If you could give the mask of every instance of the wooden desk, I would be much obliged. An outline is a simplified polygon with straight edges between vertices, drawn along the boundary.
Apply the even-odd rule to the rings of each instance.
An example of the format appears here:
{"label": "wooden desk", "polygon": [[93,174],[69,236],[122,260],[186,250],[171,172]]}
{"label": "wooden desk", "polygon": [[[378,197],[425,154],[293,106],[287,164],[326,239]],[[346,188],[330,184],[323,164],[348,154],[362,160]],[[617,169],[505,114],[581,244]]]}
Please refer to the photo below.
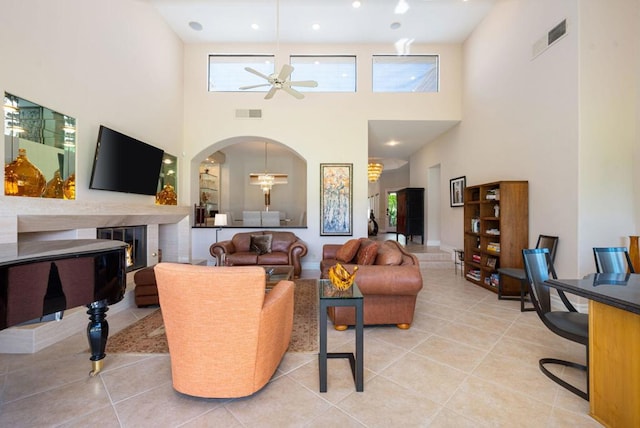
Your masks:
{"label": "wooden desk", "polygon": [[640,427],[640,274],[591,274],[582,279],[559,279],[546,281],[551,286],[589,299],[589,371],[590,415],[607,427]]}

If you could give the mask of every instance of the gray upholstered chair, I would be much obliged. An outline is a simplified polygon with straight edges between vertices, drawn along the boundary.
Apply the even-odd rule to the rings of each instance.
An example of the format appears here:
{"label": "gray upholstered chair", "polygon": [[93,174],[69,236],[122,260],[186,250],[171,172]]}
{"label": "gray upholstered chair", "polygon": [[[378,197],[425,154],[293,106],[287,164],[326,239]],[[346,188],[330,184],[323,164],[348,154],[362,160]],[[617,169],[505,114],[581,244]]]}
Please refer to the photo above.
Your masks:
{"label": "gray upholstered chair", "polygon": [[[530,298],[538,315],[546,327],[556,334],[574,342],[586,345],[586,365],[553,358],[544,358],[539,360],[539,366],[541,371],[552,380],[585,400],[589,401],[589,391],[588,366],[589,356],[588,315],[578,312],[569,301],[561,290],[556,290],[567,309],[566,311],[555,311],[551,310],[550,288],[545,282],[551,275],[555,280],[556,276],[548,248],[522,250],[526,276],[529,283]],[[554,364],[578,369],[586,372],[587,378],[587,392],[581,390],[562,379],[546,368],[546,364]]]}
{"label": "gray upholstered chair", "polygon": [[261,225],[261,218],[260,211],[243,211],[243,226],[249,226],[260,227]]}
{"label": "gray upholstered chair", "polygon": [[280,215],[278,211],[261,211],[261,225],[264,227],[269,227],[280,226]]}

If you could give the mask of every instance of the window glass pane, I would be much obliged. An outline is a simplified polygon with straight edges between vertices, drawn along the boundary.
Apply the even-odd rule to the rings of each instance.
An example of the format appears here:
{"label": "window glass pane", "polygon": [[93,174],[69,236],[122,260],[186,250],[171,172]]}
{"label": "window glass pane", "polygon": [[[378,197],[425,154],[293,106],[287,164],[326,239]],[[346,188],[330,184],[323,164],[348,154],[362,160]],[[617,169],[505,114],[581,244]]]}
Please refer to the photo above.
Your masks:
{"label": "window glass pane", "polygon": [[438,55],[381,56],[373,56],[373,92],[438,92]]}
{"label": "window glass pane", "polygon": [[245,70],[245,67],[250,67],[268,76],[274,72],[274,55],[209,55],[209,91],[216,92],[224,92],[243,91],[238,88],[245,86],[265,84],[267,86],[245,90],[248,91],[261,91],[266,92],[270,87],[267,80]]}
{"label": "window glass pane", "polygon": [[314,80],[319,83],[317,87],[302,87],[294,86],[295,89],[301,92],[356,92],[356,56],[290,56],[290,63],[294,68],[291,78],[292,81]]}

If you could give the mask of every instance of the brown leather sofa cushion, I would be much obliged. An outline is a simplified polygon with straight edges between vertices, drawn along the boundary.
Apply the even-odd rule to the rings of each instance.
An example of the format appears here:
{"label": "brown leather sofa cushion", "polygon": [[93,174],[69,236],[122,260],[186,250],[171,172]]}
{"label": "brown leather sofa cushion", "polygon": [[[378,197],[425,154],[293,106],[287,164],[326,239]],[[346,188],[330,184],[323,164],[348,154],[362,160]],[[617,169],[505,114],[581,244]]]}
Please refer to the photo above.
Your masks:
{"label": "brown leather sofa cushion", "polygon": [[346,242],[340,247],[336,253],[336,259],[341,262],[348,263],[352,261],[356,255],[360,246],[360,239],[351,239]]}
{"label": "brown leather sofa cushion", "polygon": [[357,265],[370,265],[374,264],[377,255],[379,243],[368,239],[363,239],[361,242],[360,247],[357,254]]}
{"label": "brown leather sofa cushion", "polygon": [[379,247],[375,262],[375,265],[401,265],[403,258],[402,252],[396,247],[392,244],[385,242]]}

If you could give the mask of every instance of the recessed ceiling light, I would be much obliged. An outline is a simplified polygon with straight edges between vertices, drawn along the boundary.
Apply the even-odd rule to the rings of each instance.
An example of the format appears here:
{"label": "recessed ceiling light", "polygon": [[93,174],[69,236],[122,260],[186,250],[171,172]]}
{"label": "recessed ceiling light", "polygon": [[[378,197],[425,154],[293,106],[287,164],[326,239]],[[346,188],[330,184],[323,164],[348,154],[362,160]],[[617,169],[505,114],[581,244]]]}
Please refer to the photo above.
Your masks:
{"label": "recessed ceiling light", "polygon": [[312,25],[312,29],[317,31],[318,30],[320,29],[320,25],[316,23]]}
{"label": "recessed ceiling light", "polygon": [[401,27],[401,23],[399,22],[393,22],[392,24],[391,22],[390,28],[393,30],[399,29]]}
{"label": "recessed ceiling light", "polygon": [[389,146],[395,146],[400,144],[399,142],[394,140],[391,140],[384,144],[386,145]]}
{"label": "recessed ceiling light", "polygon": [[403,14],[407,12],[409,8],[409,4],[405,1],[407,0],[399,0],[397,6],[396,4],[395,11],[394,9],[395,14]]}
{"label": "recessed ceiling light", "polygon": [[357,0],[356,0],[352,2],[352,7],[355,8],[359,8],[361,6],[361,2]]}
{"label": "recessed ceiling light", "polygon": [[192,21],[188,24],[190,28],[196,31],[201,31],[203,28],[202,24],[196,21]]}
{"label": "recessed ceiling light", "polygon": [[254,23],[255,24],[251,24],[251,28],[254,30],[258,30],[260,27],[259,25]]}

